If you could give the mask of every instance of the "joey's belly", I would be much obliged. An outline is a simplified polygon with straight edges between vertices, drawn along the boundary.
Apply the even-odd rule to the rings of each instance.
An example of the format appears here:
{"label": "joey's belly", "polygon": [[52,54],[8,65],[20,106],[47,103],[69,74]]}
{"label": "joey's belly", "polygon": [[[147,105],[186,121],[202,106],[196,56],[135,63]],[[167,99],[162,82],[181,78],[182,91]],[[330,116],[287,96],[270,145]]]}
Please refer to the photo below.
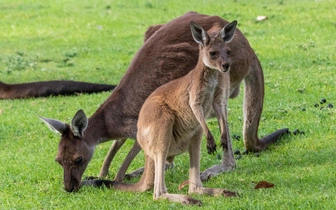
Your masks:
{"label": "joey's belly", "polygon": [[195,124],[194,126],[191,126],[187,128],[175,128],[173,131],[173,139],[170,145],[168,156],[174,156],[182,154],[188,151],[189,145],[196,139],[194,138],[199,138],[199,133],[201,132],[201,128],[199,124]]}

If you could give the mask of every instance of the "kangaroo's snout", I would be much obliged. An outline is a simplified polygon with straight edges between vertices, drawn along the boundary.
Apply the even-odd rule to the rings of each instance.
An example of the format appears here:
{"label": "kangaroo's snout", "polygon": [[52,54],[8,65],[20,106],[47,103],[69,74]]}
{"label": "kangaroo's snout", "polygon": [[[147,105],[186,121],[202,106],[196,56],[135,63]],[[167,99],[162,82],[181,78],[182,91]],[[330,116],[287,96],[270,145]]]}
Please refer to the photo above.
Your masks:
{"label": "kangaroo's snout", "polygon": [[228,63],[223,63],[222,66],[222,70],[223,72],[227,72],[230,68],[230,64]]}

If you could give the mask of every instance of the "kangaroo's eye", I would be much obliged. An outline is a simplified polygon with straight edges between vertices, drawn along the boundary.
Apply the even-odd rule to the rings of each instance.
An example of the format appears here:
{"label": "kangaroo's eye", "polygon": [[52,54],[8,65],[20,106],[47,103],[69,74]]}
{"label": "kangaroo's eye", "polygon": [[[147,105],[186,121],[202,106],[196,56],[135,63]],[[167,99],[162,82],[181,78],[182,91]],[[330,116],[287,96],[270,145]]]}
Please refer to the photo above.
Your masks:
{"label": "kangaroo's eye", "polygon": [[231,50],[228,50],[227,53],[229,56],[231,54]]}
{"label": "kangaroo's eye", "polygon": [[83,158],[81,157],[79,157],[75,159],[74,163],[77,165],[81,164],[83,162]]}
{"label": "kangaroo's eye", "polygon": [[209,54],[212,59],[216,59],[218,56],[218,52],[216,51],[210,51]]}
{"label": "kangaroo's eye", "polygon": [[217,54],[217,52],[215,51],[210,51],[209,54],[211,57],[215,57]]}

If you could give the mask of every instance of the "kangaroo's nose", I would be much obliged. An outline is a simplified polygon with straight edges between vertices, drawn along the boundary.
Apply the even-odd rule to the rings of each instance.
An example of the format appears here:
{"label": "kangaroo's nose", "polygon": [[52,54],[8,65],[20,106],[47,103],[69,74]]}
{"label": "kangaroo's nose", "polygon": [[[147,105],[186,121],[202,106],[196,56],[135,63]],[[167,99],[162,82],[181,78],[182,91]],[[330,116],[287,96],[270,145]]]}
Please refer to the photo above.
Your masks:
{"label": "kangaroo's nose", "polygon": [[229,63],[226,63],[222,64],[222,67],[225,72],[229,70],[230,66],[230,64]]}

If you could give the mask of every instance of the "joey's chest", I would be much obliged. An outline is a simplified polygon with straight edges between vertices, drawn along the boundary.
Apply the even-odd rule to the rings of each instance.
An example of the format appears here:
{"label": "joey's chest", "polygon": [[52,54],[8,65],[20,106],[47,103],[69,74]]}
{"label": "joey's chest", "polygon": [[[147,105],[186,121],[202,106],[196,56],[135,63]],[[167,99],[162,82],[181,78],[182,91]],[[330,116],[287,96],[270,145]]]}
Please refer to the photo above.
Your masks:
{"label": "joey's chest", "polygon": [[217,77],[211,77],[206,80],[204,80],[202,84],[197,91],[197,89],[195,90],[196,96],[194,97],[198,97],[198,102],[199,100],[200,104],[203,104],[203,108],[207,109],[207,106],[211,105],[214,99],[216,91],[217,91],[218,87],[218,81]]}

